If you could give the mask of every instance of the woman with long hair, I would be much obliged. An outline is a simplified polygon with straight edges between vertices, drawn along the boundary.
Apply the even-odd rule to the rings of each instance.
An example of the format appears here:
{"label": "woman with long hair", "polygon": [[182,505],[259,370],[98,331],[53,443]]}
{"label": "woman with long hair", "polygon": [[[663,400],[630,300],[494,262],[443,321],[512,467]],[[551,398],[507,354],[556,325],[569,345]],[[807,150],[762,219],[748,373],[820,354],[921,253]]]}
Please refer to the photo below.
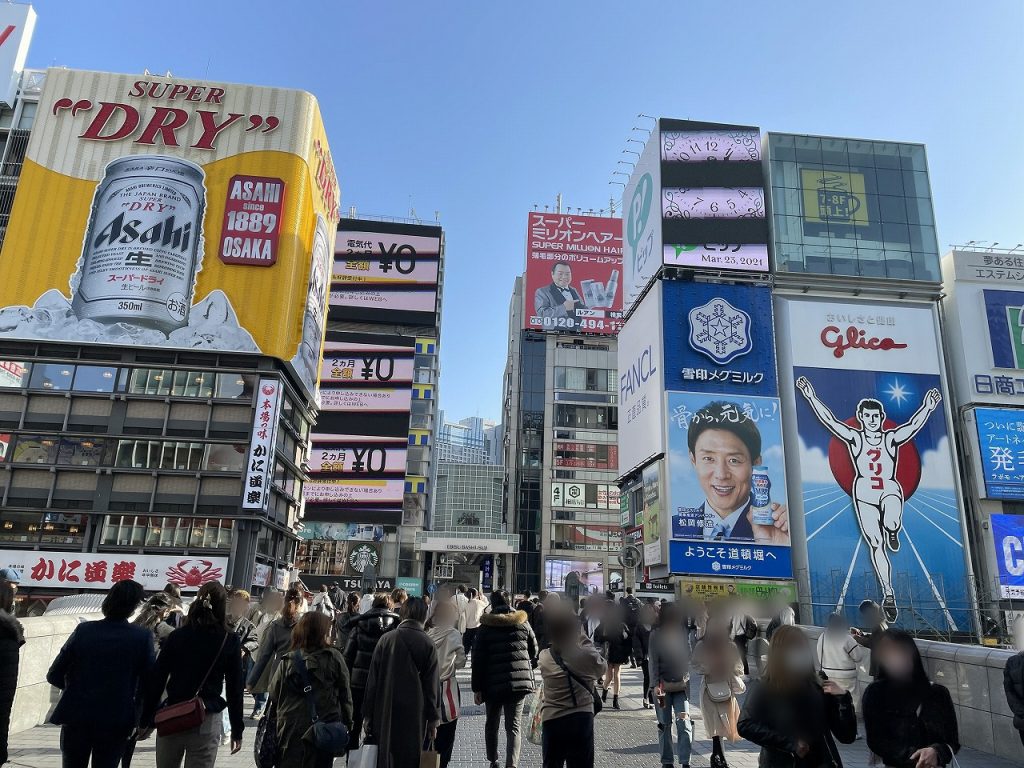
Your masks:
{"label": "woman with long hair", "polygon": [[291,644],[292,632],[298,621],[301,607],[304,603],[304,597],[297,588],[291,587],[285,593],[280,615],[264,628],[260,636],[260,645],[254,663],[247,676],[246,687],[256,700],[256,708],[252,714],[252,719],[260,719],[270,683],[279,663],[280,656],[288,650]]}
{"label": "woman with long hair", "polygon": [[377,768],[402,768],[420,765],[420,757],[425,740],[434,741],[440,720],[439,705],[439,672],[437,652],[433,643],[423,630],[427,615],[427,605],[421,598],[409,597],[401,607],[401,621],[395,630],[384,634],[380,639],[373,654],[368,674],[363,704],[367,742],[378,744]]}
{"label": "woman with long hair", "polygon": [[139,724],[138,707],[155,662],[152,633],[142,628],[131,625],[128,620],[145,596],[142,584],[127,579],[114,584],[102,603],[103,620],[80,623],[64,645],[47,673],[47,681],[63,692],[50,719],[51,723],[61,726],[61,750],[65,768],[86,768],[90,763],[95,768],[115,768],[121,760],[131,735]]}
{"label": "woman with long hair", "polygon": [[948,765],[960,748],[957,719],[950,693],[945,687],[930,680],[925,670],[921,656],[913,637],[902,630],[887,629],[873,636],[873,660],[877,665],[876,680],[865,689],[862,705],[867,746],[888,768],[934,768]]}
{"label": "woman with long hair", "polygon": [[198,695],[205,707],[206,715],[201,724],[193,728],[156,737],[156,768],[180,768],[184,760],[190,768],[213,768],[223,735],[220,713],[227,707],[231,727],[230,742],[232,755],[240,751],[243,729],[243,692],[241,648],[238,636],[229,629],[227,622],[227,592],[220,582],[208,582],[202,586],[191,604],[183,626],[168,636],[157,660],[156,670],[150,680],[142,719],[144,724],[152,725],[165,690],[167,694],[162,707],[189,701]]}
{"label": "woman with long hair", "polygon": [[276,708],[278,742],[281,753],[276,768],[329,768],[334,764],[332,755],[317,752],[314,746],[302,737],[313,726],[303,676],[296,663],[295,654],[300,654],[304,663],[318,719],[324,722],[343,722],[347,728],[352,729],[352,701],[347,667],[342,654],[331,642],[332,621],[326,614],[316,611],[309,611],[301,618],[293,630],[290,651],[279,664],[270,684],[270,698]]}
{"label": "woman with long hair", "polygon": [[[648,654],[649,679],[656,695],[656,714],[658,719],[659,741],[662,766],[674,766],[674,756],[678,756],[680,766],[689,766],[692,746],[693,725],[689,715],[689,697],[690,650],[681,610],[674,603],[667,603],[662,609],[656,627],[650,635]],[[672,733],[673,722],[678,733],[674,751]]]}
{"label": "woman with long hair", "polygon": [[446,768],[451,759],[461,706],[461,696],[456,672],[466,666],[467,661],[462,635],[456,627],[459,610],[454,602],[439,602],[433,614],[433,626],[427,633],[435,648],[438,658],[440,689],[440,703],[439,707],[441,723],[437,730],[436,747],[440,755],[440,767]]}
{"label": "woman with long hair", "polygon": [[782,624],[775,629],[768,653],[766,667],[761,679],[748,694],[738,725],[739,735],[761,747],[759,768],[842,768],[842,761],[833,736],[843,743],[853,743],[857,733],[857,723],[851,694],[832,680],[819,678],[815,671],[814,656],[809,643],[801,630],[795,626]]}
{"label": "woman with long hair", "polygon": [[153,635],[154,649],[158,652],[164,641],[175,630],[165,622],[171,612],[173,605],[171,597],[166,592],[158,592],[150,597],[143,606],[138,615],[132,623],[150,631]]}
{"label": "woman with long hair", "polygon": [[728,768],[724,752],[723,738],[733,742],[738,741],[740,737],[737,731],[739,708],[736,697],[746,690],[741,678],[743,671],[743,663],[737,646],[733,641],[729,631],[730,624],[729,616],[708,619],[704,637],[696,643],[693,653],[693,668],[703,676],[701,686],[701,708],[706,736],[712,737],[713,749],[710,768]]}

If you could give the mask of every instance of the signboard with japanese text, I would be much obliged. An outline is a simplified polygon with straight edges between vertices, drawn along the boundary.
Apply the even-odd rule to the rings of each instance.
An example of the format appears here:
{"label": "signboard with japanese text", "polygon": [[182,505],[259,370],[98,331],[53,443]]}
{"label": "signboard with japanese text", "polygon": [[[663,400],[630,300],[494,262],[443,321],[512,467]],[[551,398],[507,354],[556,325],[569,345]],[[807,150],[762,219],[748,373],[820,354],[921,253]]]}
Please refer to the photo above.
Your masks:
{"label": "signboard with japanese text", "polygon": [[554,454],[554,466],[560,467],[615,470],[618,466],[618,450],[617,445],[611,444],[556,441],[553,446]]}
{"label": "signboard with japanese text", "polygon": [[974,412],[984,481],[985,497],[993,499],[1014,500],[1024,499],[1024,410],[985,408],[976,408]]}
{"label": "signboard with japanese text", "polygon": [[663,284],[665,358],[665,387],[670,390],[761,395],[773,396],[778,393],[771,291],[768,286],[730,285],[671,281]]}
{"label": "signboard with japanese text", "polygon": [[[858,602],[867,597],[879,601],[890,622],[906,627],[965,629],[969,627],[967,580],[960,505],[950,439],[934,306],[907,302],[897,304],[785,298],[778,314],[779,336],[789,338],[787,383],[793,390],[797,432],[790,465],[792,479],[799,477],[815,623],[822,623],[830,612],[846,608],[852,618]],[[854,595],[845,586],[854,580],[860,585]]]}
{"label": "signboard with japanese text", "polygon": [[999,596],[1004,599],[1017,599],[1024,598],[1024,516],[1016,515],[992,514],[991,522],[999,584]]}
{"label": "signboard with japanese text", "polygon": [[533,330],[564,332],[580,332],[613,335],[621,328],[622,296],[620,285],[622,266],[622,219],[533,211],[528,216],[524,327]]}
{"label": "signboard with japanese text", "polygon": [[332,320],[364,322],[397,323],[433,326],[436,322],[438,278],[441,272],[443,235],[440,225],[431,225],[346,219],[341,222],[336,240],[331,281],[330,316]]}
{"label": "signboard with japanese text", "polygon": [[311,449],[308,462],[310,474],[356,475],[394,474],[404,478],[406,469],[407,447],[405,443],[374,443],[341,442],[332,444],[318,443]]}
{"label": "signboard with japanese text", "polygon": [[642,470],[643,523],[643,562],[645,566],[660,565],[663,559],[663,550],[661,536],[664,499],[661,465],[661,461],[650,464]]}
{"label": "signboard with japanese text", "polygon": [[551,486],[551,507],[574,509],[620,509],[620,495],[618,486],[609,484],[562,482],[553,482]]}
{"label": "signboard with japanese text", "polygon": [[953,251],[943,257],[945,331],[949,338],[949,360],[956,384],[956,393],[963,403],[980,403],[1024,406],[1024,317],[1024,254]]}
{"label": "signboard with japanese text", "polygon": [[148,591],[159,591],[168,583],[175,583],[184,591],[195,591],[209,581],[225,581],[228,561],[227,557],[143,555],[132,553],[97,553],[12,550],[0,550],[0,567],[14,568],[22,574],[19,590],[24,593],[34,587],[45,588],[107,590],[119,581],[132,580],[138,582]]}
{"label": "signboard with japanese text", "polygon": [[665,380],[662,308],[662,297],[665,284],[659,280],[651,288],[633,312],[619,334],[617,352],[619,384],[619,404],[618,454],[620,474],[626,473],[665,451],[664,438],[664,400]]}
{"label": "signboard with japanese text", "polygon": [[634,304],[661,267],[662,242],[661,219],[658,199],[661,192],[660,149],[656,134],[648,139],[636,163],[623,193],[623,252],[624,296],[623,307],[626,311]]}
{"label": "signboard with japanese text", "polygon": [[257,394],[253,430],[243,482],[242,509],[250,509],[266,511],[270,496],[270,482],[274,468],[274,455],[281,395],[281,385],[278,380],[268,378],[260,380]]}
{"label": "signboard with japanese text", "polygon": [[756,127],[674,120],[662,118],[655,135],[660,139],[660,165],[661,261],[664,265],[718,271],[768,272],[768,225],[766,216],[764,171],[762,166],[760,130]]}
{"label": "signboard with japanese text", "polygon": [[405,488],[405,479],[338,479],[312,479],[304,484],[304,498],[308,504],[329,504],[340,507],[368,505],[401,505]]}
{"label": "signboard with japanese text", "polygon": [[54,68],[47,71],[0,259],[0,338],[262,354],[278,358],[292,369],[312,401],[323,340],[330,265],[339,201],[338,185],[317,102],[306,92],[148,75],[141,76]]}
{"label": "signboard with japanese text", "polygon": [[703,602],[719,598],[736,596],[758,600],[781,598],[788,603],[795,603],[798,599],[796,584],[791,581],[761,581],[752,579],[735,580],[719,578],[711,578],[699,579],[685,578],[677,581],[676,586],[681,596]]}
{"label": "signboard with japanese text", "polygon": [[255,586],[266,587],[270,585],[273,573],[273,569],[271,565],[259,563],[255,563],[253,572],[252,585]]}
{"label": "signboard with japanese text", "polygon": [[789,519],[780,401],[776,398],[695,393],[669,392],[667,398],[668,422],[668,491],[670,520],[662,525],[673,538],[671,565],[673,573],[718,574],[740,577],[791,577]]}

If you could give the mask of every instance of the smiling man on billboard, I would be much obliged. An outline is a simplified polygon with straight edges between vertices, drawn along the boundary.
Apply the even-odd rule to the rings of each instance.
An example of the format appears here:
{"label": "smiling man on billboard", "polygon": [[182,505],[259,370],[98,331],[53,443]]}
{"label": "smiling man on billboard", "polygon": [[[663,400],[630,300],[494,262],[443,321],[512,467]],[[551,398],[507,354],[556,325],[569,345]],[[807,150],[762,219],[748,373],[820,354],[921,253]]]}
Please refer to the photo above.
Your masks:
{"label": "smiling man on billboard", "polygon": [[576,318],[576,309],[587,308],[581,296],[572,286],[572,271],[570,265],[565,262],[559,261],[554,263],[551,272],[552,283],[537,289],[534,296],[534,309],[537,316],[547,318]]}

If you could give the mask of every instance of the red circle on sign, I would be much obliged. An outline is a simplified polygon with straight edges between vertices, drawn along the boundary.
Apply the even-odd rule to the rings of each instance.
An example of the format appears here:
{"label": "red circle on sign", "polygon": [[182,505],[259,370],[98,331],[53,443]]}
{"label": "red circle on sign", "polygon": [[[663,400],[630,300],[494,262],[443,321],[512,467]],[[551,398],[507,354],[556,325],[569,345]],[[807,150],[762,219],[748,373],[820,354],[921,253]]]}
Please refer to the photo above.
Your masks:
{"label": "red circle on sign", "polygon": [[[909,499],[916,491],[921,481],[921,467],[920,456],[916,447],[912,441],[902,445],[897,452],[896,479],[903,491],[904,499]],[[852,496],[852,489],[856,472],[847,444],[834,437],[830,441],[828,451],[829,464],[833,475],[839,485],[847,494]],[[898,424],[887,418],[883,424],[883,429],[887,431],[897,428]],[[844,422],[859,430],[860,424],[855,415]]]}

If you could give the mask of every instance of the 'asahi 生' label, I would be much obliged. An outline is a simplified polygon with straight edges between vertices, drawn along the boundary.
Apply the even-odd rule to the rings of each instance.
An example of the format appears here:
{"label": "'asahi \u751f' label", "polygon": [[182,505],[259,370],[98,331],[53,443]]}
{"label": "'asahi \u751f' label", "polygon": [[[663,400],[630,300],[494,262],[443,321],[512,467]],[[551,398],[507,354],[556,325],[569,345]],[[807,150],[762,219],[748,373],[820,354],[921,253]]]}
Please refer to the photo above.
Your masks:
{"label": "'asahi \u751f' label", "polygon": [[120,322],[156,328],[167,334],[186,325],[193,298],[196,275],[202,260],[202,229],[205,204],[204,172],[200,166],[180,159],[151,155],[121,157],[108,165],[94,197],[71,307],[78,318],[108,323]]}

